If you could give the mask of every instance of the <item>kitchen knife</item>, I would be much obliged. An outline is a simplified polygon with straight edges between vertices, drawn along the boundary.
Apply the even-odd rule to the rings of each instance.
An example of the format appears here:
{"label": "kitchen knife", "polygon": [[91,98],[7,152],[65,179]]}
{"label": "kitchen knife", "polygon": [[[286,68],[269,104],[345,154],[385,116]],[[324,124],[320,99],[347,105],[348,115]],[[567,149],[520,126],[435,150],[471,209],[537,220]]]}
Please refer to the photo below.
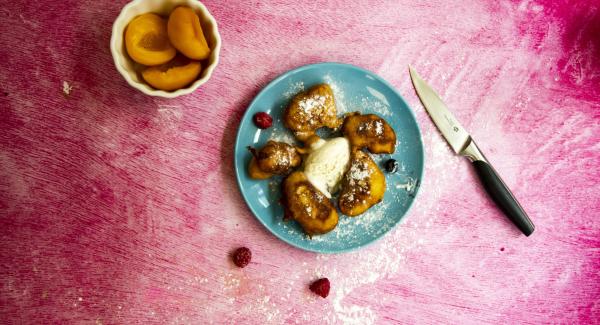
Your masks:
{"label": "kitchen knife", "polygon": [[512,193],[486,158],[481,152],[467,131],[461,125],[451,113],[434,90],[420,77],[412,67],[409,67],[410,76],[417,94],[434,123],[455,153],[467,157],[472,163],[486,191],[509,219],[527,236],[531,235],[535,228],[532,222]]}

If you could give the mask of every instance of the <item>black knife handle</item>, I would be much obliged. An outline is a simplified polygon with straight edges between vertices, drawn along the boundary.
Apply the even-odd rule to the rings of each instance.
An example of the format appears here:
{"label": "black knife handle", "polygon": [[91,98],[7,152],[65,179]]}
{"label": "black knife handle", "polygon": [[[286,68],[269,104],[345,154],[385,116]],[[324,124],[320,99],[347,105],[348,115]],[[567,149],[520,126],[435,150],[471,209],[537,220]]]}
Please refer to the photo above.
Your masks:
{"label": "black knife handle", "polygon": [[490,165],[485,161],[477,160],[473,162],[475,169],[487,192],[508,218],[527,236],[531,235],[536,228],[514,196],[491,165]]}

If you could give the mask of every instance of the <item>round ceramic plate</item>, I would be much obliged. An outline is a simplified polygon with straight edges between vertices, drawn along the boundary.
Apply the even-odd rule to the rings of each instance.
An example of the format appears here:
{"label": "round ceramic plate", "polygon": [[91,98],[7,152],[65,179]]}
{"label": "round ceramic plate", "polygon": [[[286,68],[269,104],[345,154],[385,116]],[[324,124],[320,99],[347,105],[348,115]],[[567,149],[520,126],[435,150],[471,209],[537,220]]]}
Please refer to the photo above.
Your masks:
{"label": "round ceramic plate", "polygon": [[[237,180],[244,199],[257,219],[278,238],[292,245],[305,250],[323,253],[343,252],[361,247],[372,242],[381,237],[396,225],[406,214],[415,198],[423,174],[424,152],[419,127],[411,110],[402,97],[385,81],[373,73],[351,65],[335,63],[322,63],[304,66],[290,71],[278,77],[269,84],[257,95],[248,108],[240,124],[235,145],[235,165]],[[247,169],[251,156],[247,146],[261,147],[270,139],[295,144],[294,136],[282,125],[282,113],[293,96],[300,92],[320,83],[328,83],[333,90],[339,115],[349,112],[374,113],[384,118],[394,129],[398,139],[395,153],[391,155],[371,155],[383,171],[383,163],[390,158],[396,159],[400,164],[399,172],[392,174],[385,172],[387,187],[383,201],[376,205],[360,216],[351,218],[340,214],[339,223],[334,230],[326,234],[310,238],[304,234],[301,228],[295,221],[283,221],[283,208],[279,202],[281,177],[265,180],[254,180],[249,177]],[[258,129],[253,123],[252,118],[254,114],[261,111],[268,112],[274,119],[273,127],[265,130]]]}

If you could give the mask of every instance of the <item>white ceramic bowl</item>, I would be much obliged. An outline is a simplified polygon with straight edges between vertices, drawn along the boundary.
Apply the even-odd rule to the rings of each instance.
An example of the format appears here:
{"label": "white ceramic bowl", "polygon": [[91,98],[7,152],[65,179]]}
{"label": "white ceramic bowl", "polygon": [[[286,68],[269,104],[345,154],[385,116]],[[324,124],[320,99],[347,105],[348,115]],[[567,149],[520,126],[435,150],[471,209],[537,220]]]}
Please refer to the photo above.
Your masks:
{"label": "white ceramic bowl", "polygon": [[[148,95],[168,98],[172,98],[191,93],[201,85],[207,82],[218,63],[221,44],[221,39],[218,30],[217,24],[214,18],[202,3],[192,0],[134,0],[125,6],[113,24],[110,46],[112,55],[117,69],[120,73],[130,85]],[[166,91],[154,89],[146,83],[144,81],[136,70],[137,63],[132,60],[127,53],[124,42],[124,32],[129,22],[138,15],[151,12],[167,17],[172,10],[181,5],[186,5],[193,9],[199,17],[204,34],[211,51],[210,57],[203,62],[201,74],[198,79],[185,88],[172,91]]]}

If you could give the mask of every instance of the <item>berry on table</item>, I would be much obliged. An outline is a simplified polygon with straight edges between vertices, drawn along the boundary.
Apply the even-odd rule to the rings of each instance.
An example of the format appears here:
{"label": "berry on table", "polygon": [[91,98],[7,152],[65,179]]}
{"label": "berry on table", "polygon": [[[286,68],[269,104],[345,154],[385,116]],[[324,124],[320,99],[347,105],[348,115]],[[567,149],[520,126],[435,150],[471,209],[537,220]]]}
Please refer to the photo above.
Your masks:
{"label": "berry on table", "polygon": [[330,287],[330,281],[326,278],[321,278],[312,283],[309,287],[311,291],[320,296],[324,298],[325,298],[329,295]]}
{"label": "berry on table", "polygon": [[233,255],[233,261],[235,265],[241,268],[243,268],[249,264],[251,260],[252,254],[249,248],[245,247],[241,247],[237,249],[236,250]]}
{"label": "berry on table", "polygon": [[264,112],[258,112],[253,116],[253,120],[255,124],[258,128],[265,129],[270,128],[273,122],[273,119],[268,113]]}

